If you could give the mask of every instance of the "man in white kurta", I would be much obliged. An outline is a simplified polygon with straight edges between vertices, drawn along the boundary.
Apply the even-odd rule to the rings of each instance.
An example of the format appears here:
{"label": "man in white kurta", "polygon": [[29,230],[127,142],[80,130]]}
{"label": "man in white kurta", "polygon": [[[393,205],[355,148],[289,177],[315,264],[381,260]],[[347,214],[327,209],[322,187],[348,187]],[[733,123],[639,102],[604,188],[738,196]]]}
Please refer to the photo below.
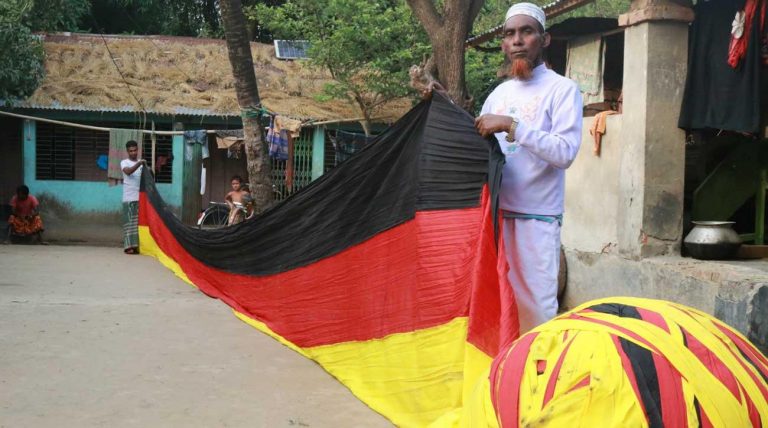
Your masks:
{"label": "man in white kurta", "polygon": [[539,7],[529,3],[518,3],[508,10],[504,27],[502,46],[508,65],[507,74],[510,78],[500,85],[489,95],[476,122],[477,130],[485,136],[494,134],[506,158],[503,174],[500,204],[504,216],[503,227],[506,254],[509,262],[509,276],[518,306],[521,334],[554,317],[558,308],[557,298],[561,223],[563,211],[565,170],[574,160],[580,146],[582,125],[582,99],[576,83],[548,69],[543,61],[543,50],[549,43],[549,35],[544,32],[544,13]]}

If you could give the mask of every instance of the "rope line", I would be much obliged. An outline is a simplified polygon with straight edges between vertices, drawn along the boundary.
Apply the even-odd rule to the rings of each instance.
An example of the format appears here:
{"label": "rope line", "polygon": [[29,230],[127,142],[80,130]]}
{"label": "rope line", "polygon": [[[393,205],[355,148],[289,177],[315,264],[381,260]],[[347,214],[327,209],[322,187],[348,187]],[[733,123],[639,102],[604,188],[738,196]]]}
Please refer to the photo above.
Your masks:
{"label": "rope line", "polygon": [[142,110],[144,114],[144,123],[146,123],[146,119],[147,111],[145,107],[133,91],[130,84],[127,81],[121,69],[117,64],[113,55],[103,34],[99,34],[103,42],[112,62],[117,70],[121,78],[125,84],[129,92],[139,105]]}

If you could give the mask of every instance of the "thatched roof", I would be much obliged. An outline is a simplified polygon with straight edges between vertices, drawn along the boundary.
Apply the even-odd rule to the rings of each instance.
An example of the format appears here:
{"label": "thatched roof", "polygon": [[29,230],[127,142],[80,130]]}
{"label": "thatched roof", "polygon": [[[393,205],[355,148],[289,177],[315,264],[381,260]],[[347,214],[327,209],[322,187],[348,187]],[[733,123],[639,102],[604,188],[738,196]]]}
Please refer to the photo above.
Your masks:
{"label": "thatched roof", "polygon": [[[148,112],[164,114],[184,114],[222,116],[240,116],[235,94],[233,77],[224,40],[158,36],[107,36],[65,33],[44,36],[46,77],[34,94],[16,106],[25,107],[90,111],[105,111]],[[252,43],[253,61],[263,105],[271,111],[302,119],[331,120],[361,117],[361,113],[354,104],[340,100],[318,101],[317,96],[325,83],[330,81],[326,73],[310,67],[303,61],[287,61],[276,59],[273,45]],[[410,100],[402,99],[385,106],[374,115],[388,121],[396,119],[410,108]]]}

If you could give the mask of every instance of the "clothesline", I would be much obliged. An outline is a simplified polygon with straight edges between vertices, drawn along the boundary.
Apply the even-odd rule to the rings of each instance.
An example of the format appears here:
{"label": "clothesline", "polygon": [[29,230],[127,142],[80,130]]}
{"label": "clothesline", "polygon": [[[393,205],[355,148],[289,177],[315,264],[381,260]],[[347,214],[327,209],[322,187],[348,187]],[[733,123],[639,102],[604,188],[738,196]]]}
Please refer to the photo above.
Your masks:
{"label": "clothesline", "polygon": [[[61,125],[97,131],[109,132],[114,128],[93,126],[74,123],[25,115],[17,114],[4,111],[0,111],[0,115],[4,115],[13,117]],[[185,131],[163,131],[143,130],[137,130],[145,134],[166,135],[183,135]],[[220,130],[206,130],[206,133],[211,134],[215,133]]]}
{"label": "clothesline", "polygon": [[[94,126],[50,119],[14,113],[0,110],[0,115],[9,116],[24,119],[49,123],[73,127],[98,131],[108,132],[116,128]],[[361,117],[362,118],[354,118],[322,121],[316,122],[308,122],[301,126],[314,126],[340,123],[357,122],[365,119]],[[139,129],[139,132],[152,135],[183,135],[185,131],[160,131]],[[217,132],[221,131],[221,128],[216,130],[205,130],[207,134],[214,134]],[[373,118],[370,120],[378,120],[383,118]]]}

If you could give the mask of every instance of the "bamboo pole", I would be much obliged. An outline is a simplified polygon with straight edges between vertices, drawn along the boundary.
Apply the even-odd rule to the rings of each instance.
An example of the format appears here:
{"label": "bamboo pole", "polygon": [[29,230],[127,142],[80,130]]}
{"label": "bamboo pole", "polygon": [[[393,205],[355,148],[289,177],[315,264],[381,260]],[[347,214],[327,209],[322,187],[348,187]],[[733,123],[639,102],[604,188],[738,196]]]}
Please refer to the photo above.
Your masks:
{"label": "bamboo pole", "polygon": [[155,166],[156,158],[156,139],[155,124],[154,120],[152,120],[152,124],[151,143],[151,168],[154,175],[156,172]]}

